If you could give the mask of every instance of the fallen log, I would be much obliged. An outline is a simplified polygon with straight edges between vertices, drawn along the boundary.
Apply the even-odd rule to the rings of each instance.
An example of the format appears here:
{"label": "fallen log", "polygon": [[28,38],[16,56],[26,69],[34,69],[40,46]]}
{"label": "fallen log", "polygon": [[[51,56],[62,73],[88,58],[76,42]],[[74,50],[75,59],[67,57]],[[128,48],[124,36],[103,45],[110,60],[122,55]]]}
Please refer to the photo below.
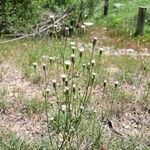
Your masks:
{"label": "fallen log", "polygon": [[42,28],[38,30],[37,30],[34,32],[30,34],[26,34],[20,37],[19,37],[12,39],[0,42],[0,44],[3,44],[15,41],[23,39],[30,37],[35,37],[35,36],[40,34],[48,30],[54,26],[54,25],[58,23],[64,19],[69,16],[72,11],[73,10],[68,10],[67,12],[55,21],[53,21],[55,22]]}

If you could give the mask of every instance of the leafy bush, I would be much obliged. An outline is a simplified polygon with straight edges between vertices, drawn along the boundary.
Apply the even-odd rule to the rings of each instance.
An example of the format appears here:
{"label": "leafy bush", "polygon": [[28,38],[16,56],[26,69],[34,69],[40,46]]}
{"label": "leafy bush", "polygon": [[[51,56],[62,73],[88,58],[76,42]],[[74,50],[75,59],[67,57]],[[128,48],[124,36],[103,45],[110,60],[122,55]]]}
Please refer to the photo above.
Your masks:
{"label": "leafy bush", "polygon": [[29,29],[28,30],[34,26],[37,22],[39,18],[40,6],[40,0],[39,2],[34,0],[21,0],[23,1],[18,0],[10,1],[12,0],[7,0],[2,2],[1,13],[0,33],[11,33],[19,31],[24,31],[25,29]]}

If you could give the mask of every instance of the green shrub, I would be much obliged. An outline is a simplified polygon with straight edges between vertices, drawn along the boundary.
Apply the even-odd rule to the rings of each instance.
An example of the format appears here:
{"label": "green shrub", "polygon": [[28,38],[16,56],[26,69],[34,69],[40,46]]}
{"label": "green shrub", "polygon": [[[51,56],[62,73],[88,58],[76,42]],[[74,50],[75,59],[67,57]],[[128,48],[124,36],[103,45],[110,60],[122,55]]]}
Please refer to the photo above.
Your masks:
{"label": "green shrub", "polygon": [[17,0],[14,1],[8,0],[2,2],[1,13],[0,33],[7,33],[22,32],[25,30],[30,30],[37,22],[39,18],[40,6],[40,2],[33,0],[21,0],[23,1]]}

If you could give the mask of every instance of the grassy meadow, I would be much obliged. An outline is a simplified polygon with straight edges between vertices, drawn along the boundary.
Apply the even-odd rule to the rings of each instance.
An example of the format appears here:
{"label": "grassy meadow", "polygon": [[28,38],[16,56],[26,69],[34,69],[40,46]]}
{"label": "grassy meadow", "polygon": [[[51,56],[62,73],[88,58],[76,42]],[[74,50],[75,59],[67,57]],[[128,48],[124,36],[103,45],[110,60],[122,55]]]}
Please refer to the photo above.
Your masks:
{"label": "grassy meadow", "polygon": [[109,45],[103,45],[99,37],[93,37],[89,38],[89,34],[82,37],[63,37],[61,40],[55,37],[50,40],[41,41],[39,39],[19,41],[8,44],[4,44],[0,46],[1,73],[0,75],[1,79],[0,108],[2,116],[0,138],[0,149],[26,149],[37,149],[41,150],[46,149],[95,149],[99,150],[108,149],[122,149],[127,150],[140,149],[149,150],[149,111],[150,105],[149,101],[150,83],[149,84],[150,59],[148,54],[142,54],[132,49],[127,49],[128,53],[124,54],[119,52],[124,50],[116,47],[114,48]]}

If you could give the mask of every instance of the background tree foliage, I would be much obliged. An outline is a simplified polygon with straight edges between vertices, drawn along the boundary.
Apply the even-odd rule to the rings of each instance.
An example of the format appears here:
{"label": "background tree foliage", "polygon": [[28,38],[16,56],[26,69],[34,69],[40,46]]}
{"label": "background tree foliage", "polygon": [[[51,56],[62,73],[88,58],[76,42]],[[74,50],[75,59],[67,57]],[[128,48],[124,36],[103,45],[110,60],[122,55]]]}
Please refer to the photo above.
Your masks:
{"label": "background tree foliage", "polygon": [[1,11],[0,17],[1,15],[0,29],[1,33],[10,33],[20,31],[29,30],[33,25],[37,23],[39,16],[40,18],[40,13],[39,13],[41,9],[40,2],[41,1],[33,0],[6,0],[1,2]]}
{"label": "background tree foliage", "polygon": [[68,8],[72,7],[75,8],[74,17],[81,16],[79,17],[83,17],[88,15],[92,15],[94,8],[96,5],[98,1],[99,0],[12,0],[6,0],[1,2],[1,8],[0,13],[1,11],[0,18],[0,33],[4,33],[25,32],[30,31],[37,23],[40,19],[42,12],[46,10],[52,12],[52,11],[57,12],[61,12]]}

